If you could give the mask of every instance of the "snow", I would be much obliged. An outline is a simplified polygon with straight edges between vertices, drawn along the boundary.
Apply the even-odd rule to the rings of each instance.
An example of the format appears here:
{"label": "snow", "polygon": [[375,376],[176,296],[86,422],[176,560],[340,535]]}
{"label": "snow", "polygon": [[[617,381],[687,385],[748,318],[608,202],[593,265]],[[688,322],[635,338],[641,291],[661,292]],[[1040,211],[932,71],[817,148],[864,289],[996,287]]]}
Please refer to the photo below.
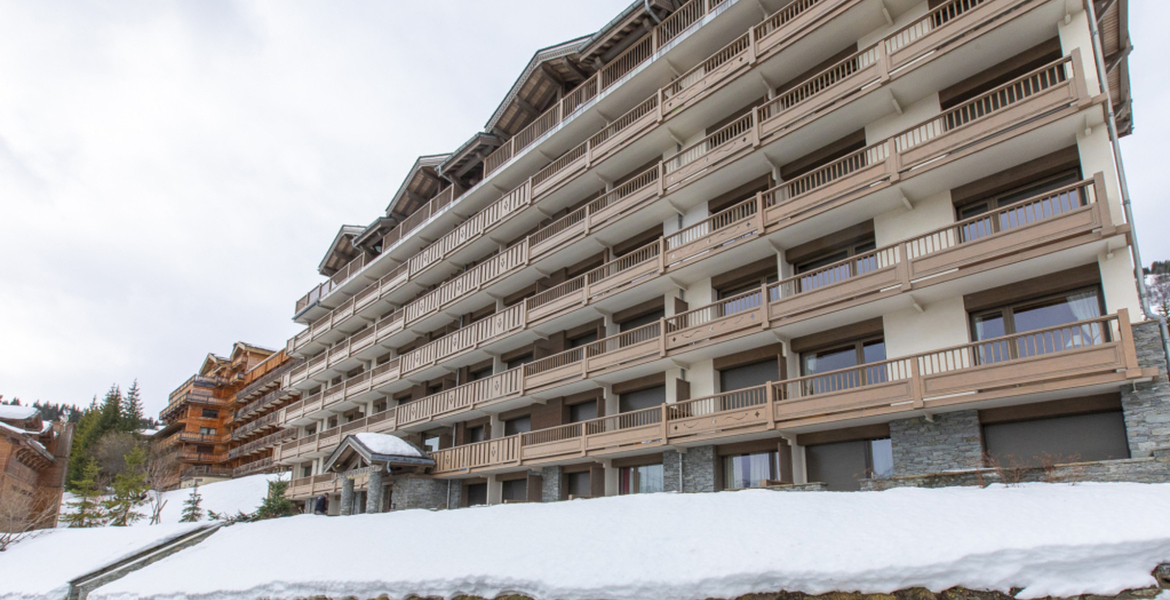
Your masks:
{"label": "snow", "polygon": [[0,422],[0,428],[6,429],[20,434],[27,435],[29,434],[29,432],[21,428],[13,426],[4,422]]}
{"label": "snow", "polygon": [[69,581],[139,552],[155,544],[181,536],[196,528],[196,523],[143,528],[113,527],[82,529],[52,529],[18,542],[0,555],[0,600],[58,600],[66,596]]}
{"label": "snow", "polygon": [[[199,486],[198,491],[202,498],[200,505],[204,512],[203,521],[210,521],[208,511],[233,515],[241,511],[248,513],[255,511],[267,495],[267,482],[278,478],[277,474],[259,474],[241,478],[221,481]],[[162,511],[160,520],[162,524],[178,523],[182,513],[184,502],[191,496],[192,488],[183,488],[162,493],[162,498],[166,503]],[[149,509],[145,507],[141,510],[148,516],[133,526],[149,525]]]}
{"label": "snow", "polygon": [[[748,593],[787,590],[818,594],[836,590],[882,593],[920,585],[938,592],[955,586],[1005,591],[1020,586],[1019,598],[1104,594],[1156,584],[1150,571],[1170,556],[1170,484],[1089,484],[1027,484],[1015,487],[911,489],[851,493],[748,491],[708,494],[650,494],[543,504],[516,504],[446,511],[417,510],[334,518],[306,515],[238,525],[223,529],[201,544],[95,590],[91,600],[241,600],[262,597],[378,597],[477,595],[490,598],[502,593],[525,593],[539,599],[732,598]],[[224,557],[247,557],[247,568],[223,568]]]}
{"label": "snow", "polygon": [[427,458],[425,454],[408,442],[399,437],[392,435],[367,432],[361,432],[353,435],[374,454],[382,455]]}
{"label": "snow", "polygon": [[21,420],[29,419],[39,414],[39,410],[31,406],[5,405],[0,405],[0,419]]}
{"label": "snow", "polygon": [[145,428],[138,431],[139,434],[145,436],[152,437],[158,433],[160,429],[149,428]]}

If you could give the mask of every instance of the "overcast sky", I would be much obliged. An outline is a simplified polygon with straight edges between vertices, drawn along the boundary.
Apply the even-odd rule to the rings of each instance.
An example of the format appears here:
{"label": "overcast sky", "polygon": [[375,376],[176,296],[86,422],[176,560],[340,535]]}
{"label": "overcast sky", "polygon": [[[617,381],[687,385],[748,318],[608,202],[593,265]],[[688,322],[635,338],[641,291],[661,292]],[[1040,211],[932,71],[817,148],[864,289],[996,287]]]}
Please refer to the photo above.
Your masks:
{"label": "overcast sky", "polygon": [[[0,395],[81,405],[113,384],[139,380],[151,416],[165,406],[167,394],[195,371],[208,352],[226,353],[237,339],[277,349],[300,328],[290,320],[295,301],[321,279],[314,269],[341,223],[367,224],[382,211],[416,156],[453,150],[483,125],[536,49],[593,32],[624,8],[629,0],[470,0],[299,2],[234,2],[214,0],[71,3],[0,0]],[[1135,134],[1123,142],[1145,259],[1170,258],[1165,190],[1170,188],[1164,140],[1170,139],[1170,118],[1156,111],[1170,104],[1170,83],[1165,75],[1170,1],[1131,0],[1132,72],[1136,119]]]}

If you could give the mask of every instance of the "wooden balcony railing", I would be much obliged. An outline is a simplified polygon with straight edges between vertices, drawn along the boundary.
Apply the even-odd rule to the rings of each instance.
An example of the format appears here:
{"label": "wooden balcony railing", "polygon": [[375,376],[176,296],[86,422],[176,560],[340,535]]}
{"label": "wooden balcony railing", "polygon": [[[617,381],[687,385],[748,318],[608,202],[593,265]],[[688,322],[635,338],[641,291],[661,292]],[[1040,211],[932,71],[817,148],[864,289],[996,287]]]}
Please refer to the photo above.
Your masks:
{"label": "wooden balcony railing", "polygon": [[957,346],[758,386],[431,452],[437,475],[465,474],[480,469],[529,464],[655,444],[664,445],[718,435],[732,435],[832,421],[899,413],[1010,396],[1110,383],[1119,384],[1148,374],[1138,367],[1128,315],[1123,309],[1117,314]]}
{"label": "wooden balcony railing", "polygon": [[180,461],[187,462],[219,463],[228,460],[228,456],[227,452],[219,453],[203,453],[188,449],[180,450],[178,457]]}
{"label": "wooden balcony railing", "polygon": [[228,436],[226,433],[220,434],[205,434],[194,432],[181,431],[178,435],[179,440],[186,442],[208,444],[215,444],[226,443],[228,440]]}
{"label": "wooden balcony railing", "polygon": [[245,456],[266,449],[291,438],[295,437],[296,432],[292,429],[284,429],[265,436],[232,449],[228,453],[228,458],[233,459],[241,456]]}
{"label": "wooden balcony railing", "polygon": [[240,477],[265,472],[278,470],[283,468],[274,461],[272,457],[268,457],[240,465],[232,470],[232,477]]}
{"label": "wooden balcony railing", "polygon": [[[916,176],[942,163],[938,160],[957,150],[964,151],[1049,112],[1083,104],[1087,96],[1077,54],[1071,55],[953,108],[926,123],[861,150],[760,194],[754,206],[741,205],[663,240],[657,250],[657,267],[649,260],[606,265],[609,275],[592,272],[581,280],[573,280],[526,301],[526,324],[591,301],[603,293],[635,284],[697,256],[706,256],[766,229],[770,232],[847,202],[858,192],[870,192],[897,179]],[[762,120],[749,114],[667,161],[530,236],[509,250],[508,271],[554,250],[638,205],[667,193],[662,182],[673,175],[675,187],[686,181],[680,174],[698,161],[711,165],[710,156],[745,137],[755,137]],[[365,330],[291,372],[291,384],[320,372],[353,354],[355,346],[367,347],[405,326],[407,310],[415,321],[459,297],[458,290],[484,284],[471,277],[450,281],[451,290],[427,295],[398,312],[379,321],[371,331]],[[480,344],[472,332],[461,330],[410,358],[402,357],[406,368],[398,373],[412,372]],[[696,177],[711,166],[701,165],[687,177]],[[597,278],[621,275],[603,283]]]}

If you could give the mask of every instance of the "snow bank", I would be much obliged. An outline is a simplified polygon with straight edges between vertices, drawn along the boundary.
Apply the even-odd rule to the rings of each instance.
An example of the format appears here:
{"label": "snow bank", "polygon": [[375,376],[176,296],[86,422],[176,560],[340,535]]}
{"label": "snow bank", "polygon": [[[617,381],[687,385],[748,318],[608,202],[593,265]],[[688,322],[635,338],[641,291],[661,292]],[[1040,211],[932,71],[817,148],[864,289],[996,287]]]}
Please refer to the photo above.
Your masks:
{"label": "snow bank", "polygon": [[[203,521],[210,521],[208,511],[233,515],[241,511],[248,513],[255,511],[267,495],[268,488],[267,482],[278,478],[278,474],[259,474],[246,477],[200,485],[198,491],[202,497],[201,506],[204,512]],[[161,523],[166,524],[178,523],[186,500],[191,496],[192,487],[163,492],[162,498],[166,503],[161,514]],[[149,524],[149,507],[143,507],[142,512],[148,516],[134,525],[141,526]]]}
{"label": "snow bank", "polygon": [[[919,585],[937,591],[955,586],[1006,591],[1021,586],[1021,598],[1113,593],[1155,583],[1150,573],[1157,564],[1170,559],[1170,484],[1031,484],[1018,487],[907,489],[862,493],[783,493],[760,490],[711,494],[652,494],[544,504],[519,504],[435,512],[419,510],[335,518],[306,515],[229,527],[201,544],[94,591],[92,600],[170,599],[241,600],[262,597],[378,597],[477,595],[490,598],[506,591],[564,600],[657,598],[668,599],[732,598],[746,593],[783,590],[816,593],[841,590],[881,593]],[[247,556],[247,564],[225,570],[223,559]]]}
{"label": "snow bank", "polygon": [[423,453],[416,447],[399,437],[393,435],[367,432],[355,433],[354,437],[373,453],[379,455],[429,458]]}
{"label": "snow bank", "polygon": [[142,551],[155,544],[181,536],[199,526],[195,524],[163,525],[148,528],[110,527],[86,529],[60,529],[46,530],[32,538],[22,540],[0,555],[0,600],[59,600],[66,595],[69,581]]}

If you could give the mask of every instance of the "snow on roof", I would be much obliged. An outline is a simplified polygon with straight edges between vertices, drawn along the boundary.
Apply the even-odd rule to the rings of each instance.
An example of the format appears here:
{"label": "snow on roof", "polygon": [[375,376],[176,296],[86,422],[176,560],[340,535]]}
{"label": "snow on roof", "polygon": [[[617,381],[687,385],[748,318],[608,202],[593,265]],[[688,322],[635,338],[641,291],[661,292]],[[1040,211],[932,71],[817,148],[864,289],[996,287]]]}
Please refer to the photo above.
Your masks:
{"label": "snow on roof", "polygon": [[0,419],[21,420],[32,418],[39,415],[39,410],[31,406],[0,405]]}
{"label": "snow on roof", "polygon": [[9,423],[0,422],[0,428],[6,429],[20,434],[27,435],[29,434],[29,432],[21,428],[7,424]]}
{"label": "snow on roof", "polygon": [[193,524],[144,527],[111,527],[76,529],[63,528],[47,530],[9,547],[0,563],[0,600],[57,600],[66,596],[69,581],[135,554],[153,545],[183,535],[200,525]]}
{"label": "snow on roof", "polygon": [[155,428],[145,428],[138,431],[139,434],[145,436],[153,436],[157,434],[160,430]]}
{"label": "snow on roof", "polygon": [[374,454],[390,456],[398,456],[422,458],[429,458],[426,454],[410,443],[394,435],[366,432],[354,434],[356,439]]}
{"label": "snow on roof", "polygon": [[[308,515],[236,525],[218,532],[202,543],[93,591],[92,600],[208,598],[239,600],[261,597],[388,597],[473,595],[490,598],[506,592],[567,600],[656,598],[686,600],[785,590],[817,594],[838,590],[883,593],[919,586],[938,592],[955,586],[1008,592],[1014,587],[1024,588],[1016,598],[1108,594],[1156,584],[1150,571],[1170,556],[1170,484],[1028,484],[1015,487],[916,489],[845,493],[754,490],[705,494],[646,494],[543,504],[517,504],[446,511],[414,510],[333,518]],[[248,556],[247,569],[222,569],[224,556]],[[330,551],[305,553],[307,540],[328,540]],[[568,526],[575,532],[569,541],[557,533]]]}

